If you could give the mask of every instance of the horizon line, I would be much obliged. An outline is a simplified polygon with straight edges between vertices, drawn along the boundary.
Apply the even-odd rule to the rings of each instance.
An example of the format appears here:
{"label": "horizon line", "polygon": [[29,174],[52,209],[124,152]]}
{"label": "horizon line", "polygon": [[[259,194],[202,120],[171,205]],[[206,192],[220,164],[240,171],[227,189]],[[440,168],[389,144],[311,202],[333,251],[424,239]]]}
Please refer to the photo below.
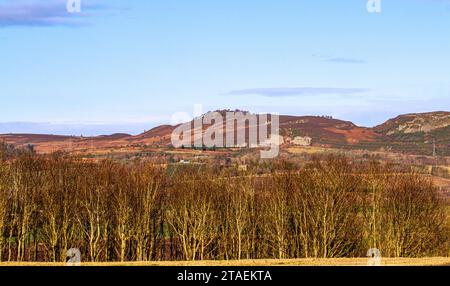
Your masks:
{"label": "horizon line", "polygon": [[[142,129],[142,132],[131,132],[119,131],[104,133],[97,131],[97,132],[86,130],[85,134],[91,132],[98,134],[84,136],[82,131],[80,135],[74,135],[81,132],[72,132],[68,131],[65,134],[63,129],[59,132],[38,132],[40,131],[32,132],[0,132],[0,135],[45,135],[56,136],[79,137],[93,137],[108,136],[118,134],[126,134],[130,136],[135,136],[146,132],[161,126],[176,126],[176,124],[167,123],[163,122],[159,123],[142,122],[132,121],[127,122],[107,121],[6,121],[4,122],[0,122],[0,131],[2,126],[3,125],[14,124],[43,125],[49,128],[52,126],[59,126],[61,127],[65,126],[80,127],[98,127],[100,126],[112,128],[121,126],[127,126],[136,128],[140,127],[144,127],[143,125],[149,124],[150,127]],[[400,114],[394,117],[385,119],[384,121],[372,126],[365,126],[356,124],[352,121],[332,116],[330,119],[349,122],[363,128],[373,128],[399,116],[405,116],[419,114],[442,113],[450,113],[450,111],[438,110],[436,111],[416,112]],[[280,116],[307,117],[323,118],[327,114],[318,115],[302,114],[304,115],[284,114],[280,114]],[[221,109],[223,110],[208,111],[201,116],[211,112],[226,111],[234,112],[230,109]],[[273,114],[271,113],[257,113],[245,110],[233,110],[236,111],[248,112],[254,114]]]}

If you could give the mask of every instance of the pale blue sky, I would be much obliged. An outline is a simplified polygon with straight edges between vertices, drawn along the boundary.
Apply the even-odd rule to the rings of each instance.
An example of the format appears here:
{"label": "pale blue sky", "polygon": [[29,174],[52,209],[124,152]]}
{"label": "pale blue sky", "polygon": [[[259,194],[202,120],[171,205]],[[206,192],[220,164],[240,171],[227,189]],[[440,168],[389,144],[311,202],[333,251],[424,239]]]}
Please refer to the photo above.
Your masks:
{"label": "pale blue sky", "polygon": [[225,108],[238,108],[258,112],[273,112],[296,115],[318,115],[327,114],[367,126],[375,125],[401,113],[450,110],[450,0],[382,0],[382,13],[367,13],[365,0],[157,0],[99,1],[81,0],[82,13],[73,15],[66,12],[64,0],[31,1],[15,0],[0,0],[0,97],[2,104],[0,132],[80,133],[89,134],[110,133],[114,131],[136,133],[162,123],[169,123],[173,112],[193,112],[193,104],[203,104],[204,111]]}

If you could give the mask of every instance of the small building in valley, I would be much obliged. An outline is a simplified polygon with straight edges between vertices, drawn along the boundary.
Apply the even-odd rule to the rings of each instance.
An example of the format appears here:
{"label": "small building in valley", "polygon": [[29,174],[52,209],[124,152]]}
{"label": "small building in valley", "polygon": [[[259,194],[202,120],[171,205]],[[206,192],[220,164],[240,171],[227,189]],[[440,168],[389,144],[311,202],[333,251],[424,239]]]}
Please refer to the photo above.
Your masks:
{"label": "small building in valley", "polygon": [[308,136],[303,137],[299,136],[296,136],[292,142],[294,145],[303,146],[311,146],[312,144],[312,138]]}

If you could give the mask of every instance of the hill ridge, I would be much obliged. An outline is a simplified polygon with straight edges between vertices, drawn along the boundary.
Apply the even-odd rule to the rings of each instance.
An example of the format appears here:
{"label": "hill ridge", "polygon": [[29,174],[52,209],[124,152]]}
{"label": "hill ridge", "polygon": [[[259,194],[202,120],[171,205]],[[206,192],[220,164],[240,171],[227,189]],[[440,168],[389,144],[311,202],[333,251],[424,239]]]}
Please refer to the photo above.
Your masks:
{"label": "hill ridge", "polygon": [[[325,147],[338,147],[367,149],[390,148],[397,151],[412,150],[421,155],[420,147],[426,150],[431,149],[421,145],[429,144],[431,139],[438,143],[440,147],[450,147],[450,112],[444,111],[435,112],[413,113],[400,115],[372,128],[359,126],[350,121],[342,120],[328,116],[319,116],[307,115],[303,116],[287,115],[280,115],[280,134],[283,138],[283,144],[287,146],[301,142],[309,142],[313,145]],[[178,125],[163,124],[155,127],[145,132],[135,135],[123,133],[90,137],[85,137],[39,134],[6,134],[0,135],[0,141],[16,145],[22,145],[33,144],[38,152],[47,153],[58,151],[63,151],[126,148],[132,146],[161,146],[169,147],[171,143],[171,134]],[[237,110],[223,109],[215,111],[221,113],[226,112],[241,111]]]}

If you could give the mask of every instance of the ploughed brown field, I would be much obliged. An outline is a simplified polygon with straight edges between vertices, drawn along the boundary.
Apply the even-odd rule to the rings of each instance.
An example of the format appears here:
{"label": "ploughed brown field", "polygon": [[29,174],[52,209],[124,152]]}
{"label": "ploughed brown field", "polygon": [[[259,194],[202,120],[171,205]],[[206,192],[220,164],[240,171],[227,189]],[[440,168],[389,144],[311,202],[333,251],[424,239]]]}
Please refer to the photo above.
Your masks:
{"label": "ploughed brown field", "polygon": [[[213,261],[182,261],[142,262],[132,262],[92,263],[82,263],[81,266],[367,266],[368,260],[367,258],[333,258],[331,259],[284,259],[280,260],[276,259],[249,260]],[[381,266],[450,266],[450,257],[427,257],[423,258],[386,258],[382,259]],[[0,266],[66,266],[66,263],[36,263],[26,262],[20,263],[14,262],[6,263],[0,263]]]}

